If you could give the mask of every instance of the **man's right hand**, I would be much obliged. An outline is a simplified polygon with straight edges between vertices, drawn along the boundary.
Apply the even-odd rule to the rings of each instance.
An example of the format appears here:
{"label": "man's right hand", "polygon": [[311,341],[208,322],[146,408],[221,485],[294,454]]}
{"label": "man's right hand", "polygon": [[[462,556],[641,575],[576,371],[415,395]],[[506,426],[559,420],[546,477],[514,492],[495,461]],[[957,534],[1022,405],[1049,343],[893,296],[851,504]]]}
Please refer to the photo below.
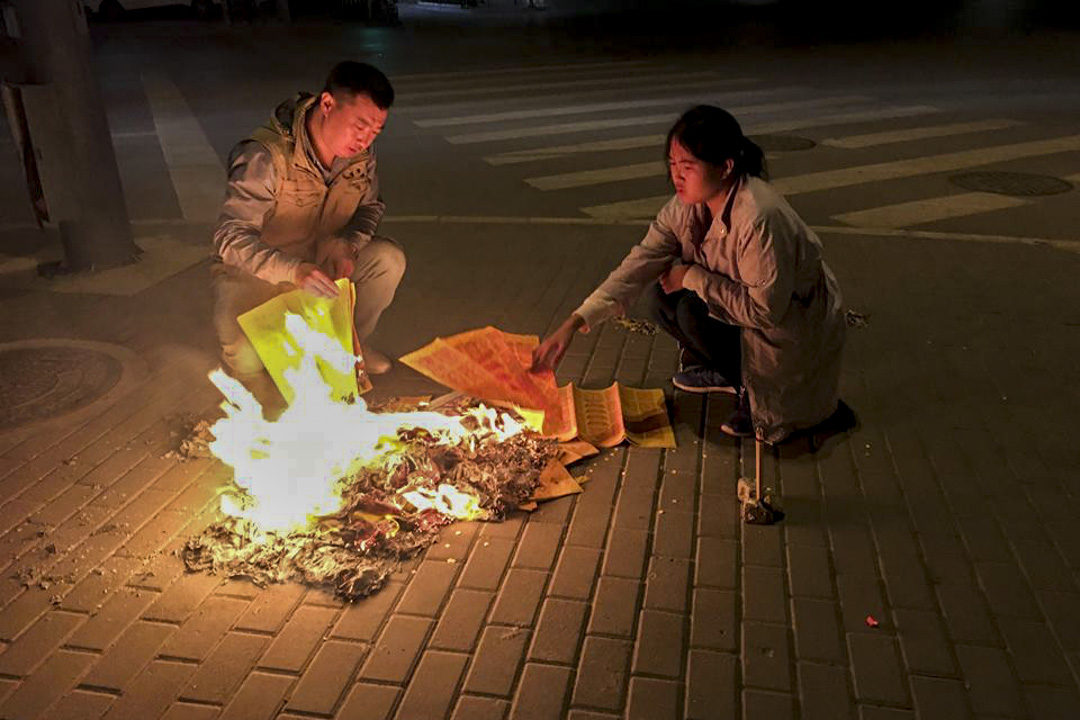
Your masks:
{"label": "man's right hand", "polygon": [[296,286],[308,292],[321,297],[332,298],[339,294],[336,284],[316,264],[304,262],[296,267],[294,282]]}

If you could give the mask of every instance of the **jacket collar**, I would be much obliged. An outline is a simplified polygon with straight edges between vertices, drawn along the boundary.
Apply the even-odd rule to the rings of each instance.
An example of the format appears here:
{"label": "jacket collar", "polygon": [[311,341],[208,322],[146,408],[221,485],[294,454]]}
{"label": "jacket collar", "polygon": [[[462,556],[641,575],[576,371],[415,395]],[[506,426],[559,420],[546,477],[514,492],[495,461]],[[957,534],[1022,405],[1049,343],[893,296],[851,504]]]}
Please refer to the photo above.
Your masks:
{"label": "jacket collar", "polygon": [[709,213],[707,205],[703,203],[692,206],[689,218],[691,225],[690,237],[700,237],[702,242],[707,236],[714,235],[723,237],[730,231],[731,223],[731,217],[736,198],[745,183],[745,178],[740,176],[733,184],[729,190],[723,206],[719,214],[713,217],[707,225],[706,218]]}
{"label": "jacket collar", "polygon": [[305,167],[316,170],[318,168],[309,168],[316,157],[314,148],[311,142],[306,123],[310,112],[317,102],[319,96],[311,96],[298,103],[293,117],[291,130],[295,141],[293,149],[293,164],[298,167]]}

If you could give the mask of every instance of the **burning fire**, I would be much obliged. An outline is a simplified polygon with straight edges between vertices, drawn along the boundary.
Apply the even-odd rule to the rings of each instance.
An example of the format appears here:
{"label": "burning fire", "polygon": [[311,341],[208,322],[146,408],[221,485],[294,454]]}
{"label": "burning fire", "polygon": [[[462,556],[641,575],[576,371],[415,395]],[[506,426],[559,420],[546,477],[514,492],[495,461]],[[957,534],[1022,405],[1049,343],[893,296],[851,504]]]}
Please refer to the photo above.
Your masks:
{"label": "burning fire", "polygon": [[[320,364],[351,373],[357,359],[327,337],[310,329],[300,316],[287,315],[286,326],[300,344],[300,367],[284,374],[295,393],[294,401],[275,422],[264,419],[260,403],[244,386],[218,369],[209,376],[227,399],[221,405],[226,415],[209,429],[215,439],[210,445],[212,453],[234,469],[235,482],[242,492],[222,495],[222,512],[251,521],[261,531],[287,532],[307,527],[313,517],[332,515],[342,508],[342,481],[364,468],[391,466],[400,434],[418,430],[428,433],[437,443],[474,445],[489,440],[503,441],[521,432],[524,427],[510,416],[485,407],[475,408],[464,415],[450,416],[428,411],[372,413],[360,397],[350,402],[336,400],[319,370]],[[475,519],[483,512],[476,498],[444,482],[428,488],[414,483],[401,487],[393,497],[400,509],[431,510],[456,519]]]}

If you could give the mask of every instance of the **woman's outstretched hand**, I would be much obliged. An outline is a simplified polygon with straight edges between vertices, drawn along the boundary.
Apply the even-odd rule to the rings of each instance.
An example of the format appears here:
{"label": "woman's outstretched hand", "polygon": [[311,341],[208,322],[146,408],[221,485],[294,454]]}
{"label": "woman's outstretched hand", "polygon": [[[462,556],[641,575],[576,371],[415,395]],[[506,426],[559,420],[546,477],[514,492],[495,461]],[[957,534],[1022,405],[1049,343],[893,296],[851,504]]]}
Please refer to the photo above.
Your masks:
{"label": "woman's outstretched hand", "polygon": [[573,338],[573,335],[585,325],[585,320],[576,314],[572,314],[553,332],[534,349],[530,371],[536,373],[555,369],[565,354]]}

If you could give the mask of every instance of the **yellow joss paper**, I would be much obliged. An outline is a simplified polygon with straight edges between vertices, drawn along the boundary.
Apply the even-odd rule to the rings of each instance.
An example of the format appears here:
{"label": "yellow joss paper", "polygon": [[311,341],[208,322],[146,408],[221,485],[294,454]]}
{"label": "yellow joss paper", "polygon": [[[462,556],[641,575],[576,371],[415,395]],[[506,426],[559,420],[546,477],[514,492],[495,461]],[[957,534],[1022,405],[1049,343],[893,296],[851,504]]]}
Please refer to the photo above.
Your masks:
{"label": "yellow joss paper", "polygon": [[303,356],[313,356],[320,374],[329,387],[334,400],[341,401],[360,395],[353,359],[356,350],[353,321],[355,298],[354,286],[347,278],[336,281],[339,292],[336,298],[323,298],[299,289],[284,293],[239,316],[238,321],[287,403],[292,404],[297,393],[286,377],[287,372],[299,369]]}
{"label": "yellow joss paper", "polygon": [[674,433],[669,420],[663,391],[659,389],[637,389],[615,383],[608,387],[598,390],[588,390],[569,385],[560,388],[560,404],[548,410],[543,435],[565,442],[576,437],[601,448],[614,447],[625,440],[639,447],[676,448]]}
{"label": "yellow joss paper", "polygon": [[676,448],[674,432],[669,422],[665,398],[662,389],[641,389],[618,385],[618,391],[626,437],[631,444],[641,447],[662,448]]}

